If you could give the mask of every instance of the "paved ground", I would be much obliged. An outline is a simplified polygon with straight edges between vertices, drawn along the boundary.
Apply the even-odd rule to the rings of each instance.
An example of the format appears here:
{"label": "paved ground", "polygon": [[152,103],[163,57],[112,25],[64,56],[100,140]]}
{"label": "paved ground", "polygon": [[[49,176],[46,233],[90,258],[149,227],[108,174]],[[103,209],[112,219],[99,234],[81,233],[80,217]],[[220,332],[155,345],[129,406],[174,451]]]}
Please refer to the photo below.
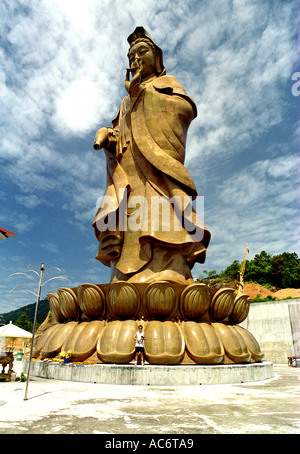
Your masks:
{"label": "paved ground", "polygon": [[171,385],[158,387],[104,385],[31,378],[28,389],[28,400],[24,401],[25,382],[0,382],[0,434],[128,434],[128,440],[132,434],[291,434],[300,434],[300,369],[283,365],[274,365],[275,377],[269,381],[244,384],[172,387]]}

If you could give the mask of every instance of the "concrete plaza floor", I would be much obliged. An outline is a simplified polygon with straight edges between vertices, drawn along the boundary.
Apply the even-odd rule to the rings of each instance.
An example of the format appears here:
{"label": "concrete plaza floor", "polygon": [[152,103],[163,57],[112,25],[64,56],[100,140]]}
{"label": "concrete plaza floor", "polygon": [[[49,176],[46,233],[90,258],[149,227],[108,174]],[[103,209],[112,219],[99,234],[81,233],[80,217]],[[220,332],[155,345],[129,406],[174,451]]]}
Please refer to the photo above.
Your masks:
{"label": "concrete plaza floor", "polygon": [[[228,385],[179,386],[173,387],[171,383],[164,386],[151,387],[147,386],[109,385],[62,381],[31,377],[28,388],[28,400],[24,401],[24,396],[26,383],[17,381],[7,382],[0,382],[0,434],[127,434],[130,439],[130,435],[143,434],[281,434],[300,434],[300,368],[283,365],[274,365],[275,378],[266,381]],[[20,367],[21,363],[13,368]]]}

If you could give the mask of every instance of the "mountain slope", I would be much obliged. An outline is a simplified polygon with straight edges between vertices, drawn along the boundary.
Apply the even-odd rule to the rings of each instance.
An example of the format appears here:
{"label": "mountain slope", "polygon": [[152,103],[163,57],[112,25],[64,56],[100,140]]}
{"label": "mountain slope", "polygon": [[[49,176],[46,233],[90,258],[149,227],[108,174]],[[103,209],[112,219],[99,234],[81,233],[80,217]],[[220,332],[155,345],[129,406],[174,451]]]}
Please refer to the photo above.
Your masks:
{"label": "mountain slope", "polygon": [[[0,325],[7,324],[11,321],[14,325],[22,313],[26,313],[29,321],[33,323],[35,311],[36,303],[31,304],[27,305],[12,311],[5,313],[0,314]],[[40,301],[39,304],[38,310],[37,323],[40,324],[44,321],[49,311],[49,302],[47,298]]]}

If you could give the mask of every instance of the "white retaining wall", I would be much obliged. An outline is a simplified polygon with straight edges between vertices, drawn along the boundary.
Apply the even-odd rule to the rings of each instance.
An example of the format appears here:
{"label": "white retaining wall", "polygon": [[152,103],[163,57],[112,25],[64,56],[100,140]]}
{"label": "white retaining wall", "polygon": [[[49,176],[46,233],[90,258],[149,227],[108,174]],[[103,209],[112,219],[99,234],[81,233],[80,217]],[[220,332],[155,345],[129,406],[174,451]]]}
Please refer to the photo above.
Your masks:
{"label": "white retaining wall", "polygon": [[[31,375],[51,379],[118,385],[167,386],[205,385],[220,384],[245,383],[266,380],[274,377],[273,363],[265,361],[261,363],[217,365],[155,365],[137,366],[125,364],[95,364],[91,365],[85,364],[75,364],[71,363],[67,364],[54,362],[33,361],[31,365]],[[27,375],[28,369],[28,360],[25,360],[25,372]]]}
{"label": "white retaining wall", "polygon": [[249,314],[246,320],[239,325],[249,330],[254,336],[258,342],[262,350],[265,354],[264,360],[279,364],[287,364],[287,356],[300,356],[300,299],[290,299],[286,300],[265,302],[251,303]]}

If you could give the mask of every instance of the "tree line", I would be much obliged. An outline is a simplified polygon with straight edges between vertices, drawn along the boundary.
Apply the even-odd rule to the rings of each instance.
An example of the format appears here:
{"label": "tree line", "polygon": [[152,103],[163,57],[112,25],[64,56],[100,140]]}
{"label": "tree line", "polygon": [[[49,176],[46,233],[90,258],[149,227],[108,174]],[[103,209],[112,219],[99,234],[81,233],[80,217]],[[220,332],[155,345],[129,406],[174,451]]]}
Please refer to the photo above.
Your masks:
{"label": "tree line", "polygon": [[[27,331],[32,332],[33,326],[36,303],[33,303],[14,310],[6,313],[0,314],[0,325],[4,325],[9,323],[11,321],[15,325]],[[45,319],[49,311],[49,304],[48,297],[44,299],[40,300],[39,305],[37,317],[37,328]]]}
{"label": "tree line", "polygon": [[[277,289],[288,288],[300,288],[300,259],[295,252],[291,253],[287,252],[277,255],[272,255],[264,251],[255,255],[252,260],[246,260],[246,266],[244,276],[244,282],[254,282],[267,287],[276,287]],[[198,277],[200,281],[208,279],[239,279],[239,271],[241,267],[240,261],[235,260],[227,268],[218,274],[215,270],[210,271],[204,270],[202,274]]]}

